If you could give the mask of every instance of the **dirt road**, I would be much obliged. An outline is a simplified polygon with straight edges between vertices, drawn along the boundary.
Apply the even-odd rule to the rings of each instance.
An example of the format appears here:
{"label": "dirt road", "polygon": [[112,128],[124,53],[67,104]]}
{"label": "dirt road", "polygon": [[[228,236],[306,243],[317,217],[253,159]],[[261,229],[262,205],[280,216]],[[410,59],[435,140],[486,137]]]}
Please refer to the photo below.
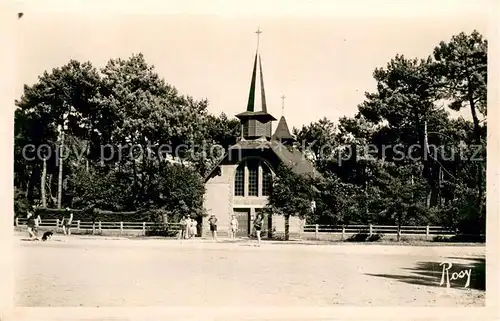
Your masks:
{"label": "dirt road", "polygon": [[[125,240],[56,235],[53,241],[45,242],[18,241],[16,251],[16,286],[15,301],[18,306],[211,306],[347,306],[481,306],[485,304],[484,285],[484,247],[417,247],[413,246],[341,244],[328,245],[280,244],[263,243],[259,248],[248,242],[221,242],[215,244],[209,241],[191,240],[181,242],[177,240]],[[468,277],[451,281],[450,288],[440,285],[443,269],[441,262],[452,262],[448,277],[461,271],[471,269],[469,289],[463,289]]]}

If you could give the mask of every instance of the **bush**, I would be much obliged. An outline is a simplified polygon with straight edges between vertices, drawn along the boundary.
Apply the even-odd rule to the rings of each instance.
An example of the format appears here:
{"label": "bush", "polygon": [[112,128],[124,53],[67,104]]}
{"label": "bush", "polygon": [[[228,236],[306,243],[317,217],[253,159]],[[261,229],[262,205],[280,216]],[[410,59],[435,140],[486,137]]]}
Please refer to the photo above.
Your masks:
{"label": "bush", "polygon": [[169,227],[169,225],[156,225],[158,226],[151,227],[146,230],[146,236],[157,236],[170,237],[174,237],[178,236],[179,230],[175,228]]}
{"label": "bush", "polygon": [[485,241],[485,236],[483,235],[471,234],[460,234],[453,236],[449,237],[445,236],[441,236],[439,235],[434,237],[432,241],[435,242],[446,242],[467,243],[484,243]]}
{"label": "bush", "polygon": [[483,243],[487,240],[485,240],[485,235],[471,234],[457,234],[459,235],[452,236],[450,239],[451,242],[459,242],[478,243]]}
{"label": "bush", "polygon": [[355,234],[348,238],[347,241],[352,242],[375,242],[381,240],[384,236],[384,234],[378,233],[373,234],[371,235],[367,232],[361,232],[356,234]]}
{"label": "bush", "polygon": [[272,238],[273,240],[284,241],[285,241],[285,235],[284,233],[280,233],[273,231]]}
{"label": "bush", "polygon": [[449,242],[450,237],[446,237],[444,236],[439,235],[434,237],[433,237],[432,241],[435,242]]}
{"label": "bush", "polygon": [[369,235],[370,234],[365,232],[362,232],[355,234],[348,238],[347,241],[352,242],[364,242],[368,239]]}
{"label": "bush", "polygon": [[29,201],[23,192],[16,189],[14,193],[14,217],[26,217],[28,211],[32,208],[31,205]]}
{"label": "bush", "polygon": [[384,235],[385,234],[379,233],[375,234],[372,234],[372,235],[368,237],[366,241],[371,242],[375,242],[380,240],[383,239]]}

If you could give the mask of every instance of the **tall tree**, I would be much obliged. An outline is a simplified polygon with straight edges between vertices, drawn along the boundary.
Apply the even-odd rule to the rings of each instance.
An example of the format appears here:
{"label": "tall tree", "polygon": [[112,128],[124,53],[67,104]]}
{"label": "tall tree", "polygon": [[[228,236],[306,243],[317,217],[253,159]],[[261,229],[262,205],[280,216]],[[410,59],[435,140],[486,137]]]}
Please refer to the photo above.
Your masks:
{"label": "tall tree", "polygon": [[305,175],[301,175],[294,173],[287,165],[283,165],[278,166],[273,182],[268,204],[265,210],[266,212],[276,214],[283,215],[285,220],[285,240],[289,240],[289,222],[290,216],[296,216],[302,219],[306,218],[307,215],[311,213],[311,203],[314,199],[315,194],[315,190],[312,186],[312,179]]}
{"label": "tall tree", "polygon": [[482,126],[480,116],[486,117],[487,113],[487,51],[488,43],[479,32],[473,31],[469,36],[463,32],[457,35],[453,36],[449,42],[442,42],[434,49],[435,67],[436,73],[441,76],[441,91],[443,98],[450,100],[450,108],[457,110],[464,108],[468,108],[471,114],[474,126],[475,143],[478,147],[482,147],[481,155],[483,156],[483,161],[475,161],[476,166],[477,188],[478,192],[476,205],[479,210],[478,218],[484,221],[485,187],[485,166],[486,150],[485,146],[486,134],[486,126]]}
{"label": "tall tree", "polygon": [[[27,191],[27,195],[31,202],[35,198],[36,186],[40,186],[40,178],[43,165],[42,158],[47,158],[47,174],[52,177],[57,168],[55,153],[58,135],[58,127],[62,126],[66,116],[68,121],[68,135],[81,135],[81,131],[83,120],[94,115],[95,106],[92,100],[100,85],[100,78],[98,73],[91,63],[82,63],[72,60],[68,64],[54,69],[50,72],[44,72],[39,78],[37,83],[31,86],[25,85],[22,97],[15,101],[17,108],[15,112],[15,175],[17,184]],[[41,148],[46,144],[49,148]],[[31,144],[33,149],[27,148]]]}
{"label": "tall tree", "polygon": [[300,130],[296,128],[293,129],[293,133],[296,137],[298,144],[298,148],[309,155],[311,155],[314,162],[317,167],[321,167],[325,166],[325,161],[327,161],[333,156],[335,152],[334,150],[338,143],[335,141],[337,128],[333,122],[325,117],[316,122],[314,122],[306,126],[302,126]]}

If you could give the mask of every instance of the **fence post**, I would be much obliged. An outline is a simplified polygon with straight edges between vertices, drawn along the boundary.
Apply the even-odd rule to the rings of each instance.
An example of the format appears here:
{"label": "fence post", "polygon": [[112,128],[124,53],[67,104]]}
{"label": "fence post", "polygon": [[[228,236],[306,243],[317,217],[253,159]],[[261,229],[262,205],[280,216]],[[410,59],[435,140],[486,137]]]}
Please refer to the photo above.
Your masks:
{"label": "fence post", "polygon": [[428,240],[429,239],[430,229],[429,225],[427,225],[426,228],[426,240]]}
{"label": "fence post", "polygon": [[16,217],[15,220],[15,226],[18,227],[19,223],[18,217]]}
{"label": "fence post", "polygon": [[373,232],[373,225],[371,224],[369,224],[369,235],[372,236]]}
{"label": "fence post", "polygon": [[345,225],[342,225],[342,240],[346,239],[345,238]]}
{"label": "fence post", "polygon": [[319,225],[317,224],[315,224],[315,239],[317,240],[319,236]]}
{"label": "fence post", "polygon": [[123,223],[121,220],[120,225],[120,237],[122,235],[123,231]]}
{"label": "fence post", "polygon": [[56,222],[56,230],[59,226],[59,220],[57,217]]}
{"label": "fence post", "polygon": [[102,234],[102,228],[101,221],[99,221],[98,224],[99,233]]}
{"label": "fence post", "polygon": [[80,232],[80,222],[82,221],[78,220],[77,221],[77,232]]}
{"label": "fence post", "polygon": [[95,235],[95,222],[96,221],[92,222],[92,235]]}
{"label": "fence post", "polygon": [[144,237],[146,234],[146,222],[142,222],[143,230]]}

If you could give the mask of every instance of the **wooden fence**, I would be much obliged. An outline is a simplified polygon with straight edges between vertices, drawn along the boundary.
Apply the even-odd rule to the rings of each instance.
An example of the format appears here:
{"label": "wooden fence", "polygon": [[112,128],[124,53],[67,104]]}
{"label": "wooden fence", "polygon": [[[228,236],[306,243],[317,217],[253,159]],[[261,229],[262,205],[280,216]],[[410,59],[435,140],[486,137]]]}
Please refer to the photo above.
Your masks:
{"label": "wooden fence", "polygon": [[[104,222],[100,221],[92,222],[88,222],[77,220],[72,222],[72,231],[81,232],[92,232],[92,234],[102,234],[102,230],[115,231],[119,231],[120,235],[127,231],[135,231],[142,235],[146,235],[146,231],[158,228],[163,228],[166,226],[162,223],[148,222]],[[42,228],[56,228],[61,227],[61,220],[57,219],[44,219],[39,226]],[[22,226],[27,224],[27,218],[15,218],[15,226]],[[168,228],[173,230],[180,229],[180,223],[167,223]]]}
{"label": "wooden fence", "polygon": [[[376,234],[393,235],[398,235],[398,227],[386,225],[344,225],[346,226],[330,225],[311,224],[309,225],[304,225],[302,234],[312,234],[314,239],[319,239],[323,236],[328,235],[339,235],[343,240],[349,235],[353,235],[363,233],[370,235]],[[127,231],[134,231],[145,236],[148,230],[165,227],[163,223],[147,222],[106,222],[96,221],[95,223],[91,222],[77,220],[72,222],[72,230],[78,232],[97,234],[102,234],[103,230],[119,232],[120,235]],[[410,235],[423,236],[427,239],[431,236],[451,236],[456,235],[456,231],[440,226],[431,226],[401,226],[399,232],[400,236],[408,236]],[[40,225],[41,228],[57,228],[61,226],[60,219],[44,219]],[[15,218],[15,226],[19,226],[26,225],[27,218]],[[180,223],[168,223],[167,225],[170,230],[180,230]]]}
{"label": "wooden fence", "polygon": [[[360,233],[365,233],[369,235],[377,234],[392,235],[398,235],[398,226],[380,225],[344,225],[346,226],[330,225],[310,224],[304,226],[303,233],[314,233],[314,238],[319,239],[320,235],[329,234],[340,234],[342,239],[345,239],[346,235],[352,235]],[[425,236],[427,240],[431,236],[451,236],[456,235],[456,231],[440,226],[432,226],[429,225],[425,226],[401,226],[399,230],[400,236],[407,235],[418,235]]]}

